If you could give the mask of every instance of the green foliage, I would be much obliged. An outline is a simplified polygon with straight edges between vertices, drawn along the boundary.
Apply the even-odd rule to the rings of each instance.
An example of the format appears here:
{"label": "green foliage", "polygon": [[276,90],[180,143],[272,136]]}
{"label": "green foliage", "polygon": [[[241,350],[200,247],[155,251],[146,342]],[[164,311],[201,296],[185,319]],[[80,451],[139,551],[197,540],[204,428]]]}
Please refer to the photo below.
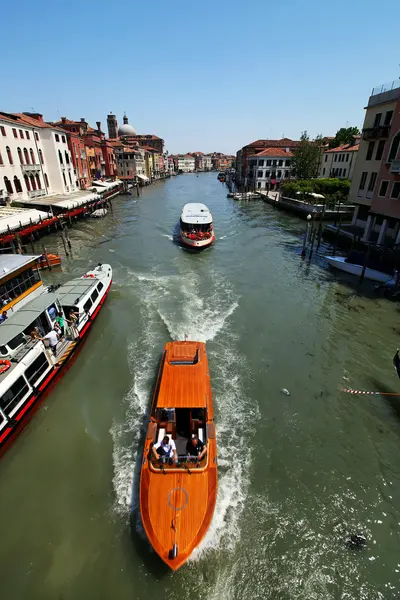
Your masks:
{"label": "green foliage", "polygon": [[295,149],[292,164],[297,178],[301,180],[309,179],[317,176],[319,167],[320,157],[321,136],[318,136],[315,141],[311,141],[306,130],[301,134],[299,146]]}
{"label": "green foliage", "polygon": [[329,147],[334,148],[344,144],[348,144],[352,142],[354,137],[355,136],[360,134],[358,127],[348,127],[346,128],[340,128],[337,132],[334,139],[330,142]]}
{"label": "green foliage", "polygon": [[320,178],[322,179],[300,180],[282,186],[282,196],[295,198],[310,202],[314,202],[313,198],[308,194],[313,193],[322,194],[329,203],[335,202],[346,203],[350,188],[350,181],[333,178]]}

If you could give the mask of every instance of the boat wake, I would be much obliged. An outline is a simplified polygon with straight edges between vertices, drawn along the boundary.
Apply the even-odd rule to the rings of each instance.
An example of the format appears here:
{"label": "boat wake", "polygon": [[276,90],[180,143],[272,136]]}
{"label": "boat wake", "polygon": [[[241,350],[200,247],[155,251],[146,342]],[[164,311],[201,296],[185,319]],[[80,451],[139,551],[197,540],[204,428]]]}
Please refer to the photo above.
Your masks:
{"label": "boat wake", "polygon": [[[213,342],[208,348],[217,430],[219,477],[217,502],[212,524],[205,538],[189,561],[195,561],[216,549],[233,550],[240,536],[240,519],[246,499],[249,482],[249,466],[252,460],[249,441],[255,421],[258,417],[258,408],[254,401],[248,398],[245,389],[248,370],[246,362],[237,349],[238,337],[232,322],[232,317],[239,304],[239,299],[231,285],[218,273],[207,273],[207,282],[192,274],[164,276],[133,274],[135,291],[141,303],[141,331],[136,340],[130,343],[128,355],[134,384],[124,400],[126,415],[122,423],[114,424],[111,431],[114,442],[114,471],[115,509],[121,514],[137,509],[137,492],[140,470],[140,452],[139,443],[143,422],[149,407],[153,383],[156,376],[160,353],[165,342],[165,327],[172,340],[194,339],[205,342]],[[136,527],[139,534],[144,534],[139,519]]]}

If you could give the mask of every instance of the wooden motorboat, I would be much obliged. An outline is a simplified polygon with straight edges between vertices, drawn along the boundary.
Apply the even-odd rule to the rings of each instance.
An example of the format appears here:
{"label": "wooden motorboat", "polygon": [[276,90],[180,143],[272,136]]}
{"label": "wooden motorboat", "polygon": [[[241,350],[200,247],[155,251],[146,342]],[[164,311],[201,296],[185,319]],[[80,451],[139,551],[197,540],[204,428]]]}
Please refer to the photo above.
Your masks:
{"label": "wooden motorboat", "polygon": [[[360,277],[363,269],[363,264],[357,264],[353,262],[345,257],[341,256],[326,256],[325,258],[330,266],[338,269],[344,272]],[[387,282],[394,278],[389,274],[372,268],[366,267],[364,277],[369,280],[381,283]]]}
{"label": "wooden motorboat", "polygon": [[48,269],[50,264],[50,267],[58,266],[61,265],[61,258],[58,254],[48,253],[46,254],[41,255],[37,262],[38,268],[39,269],[41,270]]}
{"label": "wooden motorboat", "polygon": [[[216,434],[208,362],[204,343],[192,341],[167,342],[163,352],[146,435],[140,481],[140,508],[143,525],[151,545],[165,563],[174,571],[181,567],[204,537],[210,525],[215,508],[217,489]],[[176,445],[177,462],[163,462],[154,455],[153,446],[162,440],[166,434]],[[187,456],[187,443],[196,435],[206,445],[206,455],[199,461]]]}

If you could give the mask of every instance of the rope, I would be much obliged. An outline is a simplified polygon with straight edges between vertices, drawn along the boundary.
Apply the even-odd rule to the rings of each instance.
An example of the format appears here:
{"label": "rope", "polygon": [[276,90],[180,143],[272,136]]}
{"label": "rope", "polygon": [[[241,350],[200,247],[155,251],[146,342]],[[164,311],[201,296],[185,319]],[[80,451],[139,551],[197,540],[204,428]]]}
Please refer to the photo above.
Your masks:
{"label": "rope", "polygon": [[370,391],[356,390],[345,388],[339,390],[344,393],[348,393],[356,395],[371,395],[380,396],[378,395],[385,396],[400,396],[400,393],[388,392]]}

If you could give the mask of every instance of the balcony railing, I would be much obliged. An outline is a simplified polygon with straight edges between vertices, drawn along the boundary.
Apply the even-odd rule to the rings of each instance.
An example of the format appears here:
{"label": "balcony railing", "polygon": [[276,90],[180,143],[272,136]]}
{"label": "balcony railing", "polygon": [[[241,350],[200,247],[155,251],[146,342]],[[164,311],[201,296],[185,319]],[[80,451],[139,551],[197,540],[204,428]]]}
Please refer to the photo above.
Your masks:
{"label": "balcony railing", "polygon": [[21,167],[23,172],[34,172],[40,170],[41,167],[40,164],[22,164]]}
{"label": "balcony railing", "polygon": [[32,190],[28,192],[28,194],[29,198],[34,198],[47,195],[46,194],[46,192],[44,189],[41,189],[37,190]]}
{"label": "balcony railing", "polygon": [[390,172],[396,174],[400,174],[400,160],[395,160],[391,162]]}
{"label": "balcony railing", "polygon": [[396,89],[400,88],[400,79],[398,79],[393,81],[374,88],[373,89],[371,95],[372,96]]}
{"label": "balcony railing", "polygon": [[369,140],[387,138],[389,134],[390,129],[390,125],[381,125],[377,126],[363,129],[362,134],[362,138],[367,141]]}

